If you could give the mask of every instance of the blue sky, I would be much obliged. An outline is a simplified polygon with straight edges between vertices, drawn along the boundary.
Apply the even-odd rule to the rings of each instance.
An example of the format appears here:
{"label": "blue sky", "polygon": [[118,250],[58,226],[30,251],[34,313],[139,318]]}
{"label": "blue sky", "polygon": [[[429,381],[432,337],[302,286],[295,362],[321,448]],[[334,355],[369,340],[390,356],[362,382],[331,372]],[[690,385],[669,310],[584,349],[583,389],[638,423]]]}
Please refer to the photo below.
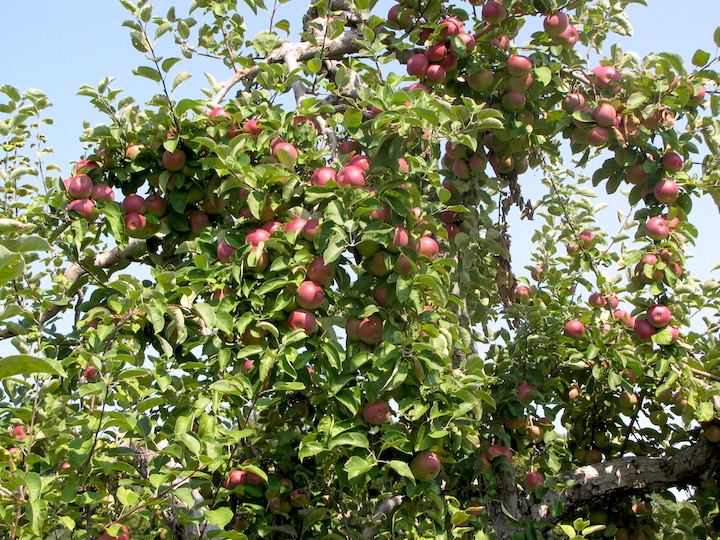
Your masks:
{"label": "blue sky", "polygon": [[[96,85],[106,76],[117,77],[112,86],[123,88],[140,103],[158,91],[154,82],[131,75],[132,68],[145,63],[144,58],[130,44],[128,29],[120,25],[130,16],[117,0],[67,0],[63,1],[37,0],[30,5],[20,2],[3,2],[2,12],[4,41],[7,52],[0,58],[0,84],[11,84],[21,89],[38,88],[46,92],[54,106],[49,113],[56,123],[47,129],[49,143],[56,151],[49,159],[68,175],[71,162],[82,157],[82,146],[79,140],[84,119],[93,124],[106,121],[102,115],[93,110],[87,98],[75,95],[82,84]],[[720,0],[650,0],[651,8],[633,5],[628,9],[636,34],[631,38],[615,38],[625,50],[633,50],[643,55],[650,52],[671,51],[681,54],[688,64],[696,49],[701,48],[714,55],[716,51],[712,38],[716,25],[720,25]],[[230,72],[219,63],[194,61],[178,64],[194,75],[179,90],[183,95],[197,97],[196,89],[207,85],[203,71],[210,71],[217,80],[224,80]],[[717,208],[710,202],[696,203],[695,216],[702,218],[698,227],[708,235],[699,239],[698,246],[714,246],[716,241],[712,234],[720,225]],[[699,256],[693,264],[694,271],[709,278],[709,270],[715,262],[715,249],[706,250],[694,249]],[[282,5],[278,18],[294,20],[304,11],[306,3],[296,1]],[[190,3],[158,0],[152,2],[157,14],[165,14],[171,5],[176,4],[178,15],[184,16]],[[517,242],[514,247],[514,259],[518,267],[524,266],[530,247]],[[248,24],[248,38],[268,24],[265,19]],[[529,238],[524,229],[529,231],[533,224],[525,222],[512,234],[516,238]],[[386,15],[389,3],[384,0],[376,10],[379,15]],[[178,50],[169,49],[176,55]]]}

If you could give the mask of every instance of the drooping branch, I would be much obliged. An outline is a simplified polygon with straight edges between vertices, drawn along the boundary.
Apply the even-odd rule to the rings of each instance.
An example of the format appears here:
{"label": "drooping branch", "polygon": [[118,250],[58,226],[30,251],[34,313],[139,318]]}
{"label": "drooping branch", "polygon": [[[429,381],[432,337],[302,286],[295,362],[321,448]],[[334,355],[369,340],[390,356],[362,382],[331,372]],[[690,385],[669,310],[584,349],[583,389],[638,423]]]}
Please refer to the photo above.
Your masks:
{"label": "drooping branch", "polygon": [[[147,247],[146,240],[138,239],[131,239],[125,248],[116,247],[111,250],[99,254],[94,257],[93,264],[96,268],[111,268],[124,261],[136,260],[146,251]],[[66,291],[71,291],[76,283],[88,272],[87,268],[78,263],[74,263],[64,272],[64,277],[66,284]],[[47,322],[61,312],[64,306],[62,301],[73,295],[69,294],[68,295],[57,299],[55,304],[40,315],[38,321],[41,325]],[[6,328],[0,331],[0,339],[5,339],[13,337],[18,333],[8,328]]]}
{"label": "drooping branch", "polygon": [[[534,520],[555,523],[574,510],[600,500],[616,496],[638,493],[653,492],[673,487],[698,484],[707,471],[720,469],[720,446],[711,444],[703,437],[698,441],[684,448],[674,455],[665,457],[626,457],[583,467],[559,475],[558,482],[566,487],[560,491],[551,490],[540,503],[531,506],[530,511]],[[558,515],[552,516],[551,507],[562,504],[562,512]]]}

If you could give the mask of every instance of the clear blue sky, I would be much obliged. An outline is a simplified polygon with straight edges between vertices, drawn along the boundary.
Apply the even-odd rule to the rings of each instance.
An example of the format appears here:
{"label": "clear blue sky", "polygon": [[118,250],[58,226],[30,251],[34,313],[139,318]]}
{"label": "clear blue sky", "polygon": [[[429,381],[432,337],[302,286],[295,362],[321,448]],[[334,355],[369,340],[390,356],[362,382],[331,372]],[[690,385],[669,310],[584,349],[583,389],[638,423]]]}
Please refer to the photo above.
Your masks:
{"label": "clear blue sky", "polygon": [[[82,156],[82,146],[79,141],[83,119],[95,124],[106,120],[90,106],[87,98],[75,95],[82,84],[96,85],[105,76],[116,76],[113,86],[123,88],[140,103],[156,93],[157,86],[149,80],[132,76],[131,69],[144,63],[143,57],[130,44],[128,29],[121,26],[122,21],[130,18],[128,12],[115,0],[36,0],[29,4],[5,0],[2,7],[3,35],[6,52],[0,57],[0,84],[11,84],[21,89],[38,88],[46,92],[54,106],[50,113],[56,123],[46,131],[50,142],[56,153],[49,159],[66,173],[70,170],[69,163]],[[716,25],[720,25],[720,0],[649,0],[650,7],[631,6],[629,12],[635,31],[634,37],[619,39],[624,50],[633,50],[643,55],[650,52],[671,51],[680,53],[688,63],[696,49],[702,48],[714,55],[716,51],[712,39]],[[209,71],[220,81],[230,74],[221,64],[195,61],[179,65],[194,76],[180,87],[182,94],[197,97],[196,89],[207,84],[202,72]],[[695,216],[704,217],[700,227],[709,237],[699,239],[698,246],[716,246],[715,232],[720,226],[717,209],[710,203],[696,204]],[[513,232],[515,265],[524,266],[529,246],[517,242],[521,238],[528,238],[522,228],[534,225],[525,223]],[[279,18],[294,20],[305,10],[307,3],[296,0],[282,5]],[[170,5],[176,4],[178,16],[185,16],[190,1],[155,0],[155,13],[164,15]],[[705,251],[708,257],[699,257],[695,262],[695,270],[706,277],[715,260],[715,250],[695,249],[695,253]],[[248,38],[268,24],[265,19],[248,25]],[[375,12],[381,15],[387,14],[388,1],[384,0]]]}

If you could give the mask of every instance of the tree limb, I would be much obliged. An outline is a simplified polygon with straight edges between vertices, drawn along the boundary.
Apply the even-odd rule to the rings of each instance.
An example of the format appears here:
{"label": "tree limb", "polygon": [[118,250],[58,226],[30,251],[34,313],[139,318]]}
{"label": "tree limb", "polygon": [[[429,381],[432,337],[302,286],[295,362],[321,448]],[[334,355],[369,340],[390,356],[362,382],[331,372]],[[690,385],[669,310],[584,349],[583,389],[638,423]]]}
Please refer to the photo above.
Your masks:
{"label": "tree limb", "polygon": [[[674,455],[665,457],[627,457],[582,467],[559,475],[558,484],[567,486],[560,491],[551,490],[540,503],[531,506],[530,511],[534,520],[555,523],[576,509],[597,501],[626,494],[658,491],[672,487],[697,484],[707,471],[720,468],[720,445],[711,444],[704,436],[700,440],[684,448]],[[551,509],[553,504],[562,506],[561,514],[553,516]]]}
{"label": "tree limb", "polygon": [[367,525],[363,531],[363,538],[366,540],[372,540],[379,532],[385,522],[395,508],[403,502],[403,496],[394,496],[386,499],[378,508],[372,519],[373,526]]}

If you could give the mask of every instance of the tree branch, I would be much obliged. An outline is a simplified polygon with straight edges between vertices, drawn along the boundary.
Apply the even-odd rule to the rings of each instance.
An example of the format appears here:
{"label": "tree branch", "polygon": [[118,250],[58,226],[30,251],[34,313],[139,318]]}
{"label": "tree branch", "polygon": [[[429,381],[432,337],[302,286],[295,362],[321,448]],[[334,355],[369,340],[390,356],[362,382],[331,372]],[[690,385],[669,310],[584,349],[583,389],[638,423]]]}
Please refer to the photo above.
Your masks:
{"label": "tree branch", "polygon": [[372,519],[373,525],[367,525],[363,531],[363,538],[366,540],[372,540],[379,532],[385,522],[395,508],[403,502],[403,496],[394,496],[386,499],[378,508]]}
{"label": "tree branch", "polygon": [[[674,455],[665,457],[629,457],[612,460],[598,464],[585,466],[572,471],[561,474],[557,483],[567,486],[559,492],[551,490],[540,503],[531,506],[531,515],[535,521],[547,521],[555,523],[574,510],[599,500],[626,494],[658,491],[672,487],[697,484],[707,471],[720,468],[720,446],[709,443],[704,436],[700,440],[684,448]],[[559,515],[553,516],[551,509],[553,504],[562,504],[562,510]]]}

